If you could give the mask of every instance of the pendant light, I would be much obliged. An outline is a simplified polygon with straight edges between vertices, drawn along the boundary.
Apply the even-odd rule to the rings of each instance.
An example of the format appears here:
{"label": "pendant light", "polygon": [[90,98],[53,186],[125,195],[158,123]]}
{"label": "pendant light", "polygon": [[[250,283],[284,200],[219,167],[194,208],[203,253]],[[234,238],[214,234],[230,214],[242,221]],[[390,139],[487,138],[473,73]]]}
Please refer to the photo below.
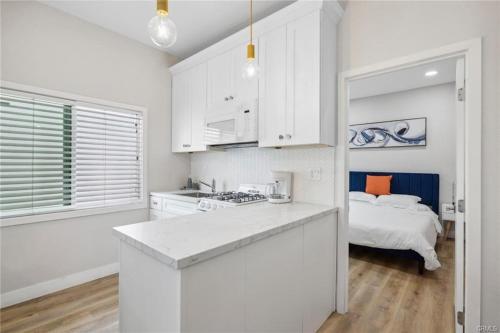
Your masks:
{"label": "pendant light", "polygon": [[168,0],[157,0],[157,15],[152,18],[149,22],[148,27],[150,37],[154,44],[163,49],[165,49],[175,44],[177,37],[177,31],[175,23],[168,17]]}
{"label": "pendant light", "polygon": [[247,61],[242,69],[242,75],[244,79],[254,79],[258,77],[260,70],[256,60],[255,53],[255,47],[253,43],[253,0],[250,0],[250,41],[247,47]]}

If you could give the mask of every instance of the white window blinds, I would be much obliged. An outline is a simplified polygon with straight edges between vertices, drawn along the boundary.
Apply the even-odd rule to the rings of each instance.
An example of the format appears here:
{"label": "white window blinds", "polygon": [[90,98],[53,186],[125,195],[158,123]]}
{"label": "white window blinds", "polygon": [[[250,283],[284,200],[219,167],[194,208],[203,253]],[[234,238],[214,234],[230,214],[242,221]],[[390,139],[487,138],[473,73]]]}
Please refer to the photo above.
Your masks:
{"label": "white window blinds", "polygon": [[31,214],[44,212],[71,205],[71,186],[72,178],[71,143],[72,129],[71,106],[67,105],[29,97],[22,97],[1,93],[0,100],[0,216],[6,217],[20,213],[25,214]]}
{"label": "white window blinds", "polygon": [[100,109],[83,106],[74,106],[76,124],[75,129],[75,203],[79,206],[98,206],[131,202],[142,198],[142,170],[143,166],[142,153],[142,114],[137,112],[119,112],[108,109]]}
{"label": "white window blinds", "polygon": [[0,95],[0,216],[3,218],[85,208],[109,206],[134,203],[138,203],[144,198],[143,161],[143,113],[139,112],[87,104],[76,101],[62,100],[2,89]]}

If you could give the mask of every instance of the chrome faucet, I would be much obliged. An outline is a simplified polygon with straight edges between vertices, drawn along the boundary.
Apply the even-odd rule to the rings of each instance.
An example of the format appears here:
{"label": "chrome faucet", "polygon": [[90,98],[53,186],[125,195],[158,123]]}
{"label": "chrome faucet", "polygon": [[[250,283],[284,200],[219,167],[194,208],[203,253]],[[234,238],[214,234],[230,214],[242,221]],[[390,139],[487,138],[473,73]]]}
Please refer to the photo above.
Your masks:
{"label": "chrome faucet", "polygon": [[212,193],[216,194],[216,183],[215,178],[213,178],[211,184],[211,185],[201,180],[199,180],[199,183],[208,187],[211,188]]}

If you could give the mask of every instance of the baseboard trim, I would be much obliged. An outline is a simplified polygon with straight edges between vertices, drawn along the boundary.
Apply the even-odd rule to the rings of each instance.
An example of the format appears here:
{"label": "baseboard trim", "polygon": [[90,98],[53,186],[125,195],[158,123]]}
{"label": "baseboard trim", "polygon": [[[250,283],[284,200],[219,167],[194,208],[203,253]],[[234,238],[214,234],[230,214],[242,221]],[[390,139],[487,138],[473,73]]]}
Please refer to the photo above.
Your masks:
{"label": "baseboard trim", "polygon": [[50,280],[39,283],[15,290],[1,294],[0,307],[2,308],[16,304],[42,296],[87,282],[119,272],[119,262],[106,265]]}

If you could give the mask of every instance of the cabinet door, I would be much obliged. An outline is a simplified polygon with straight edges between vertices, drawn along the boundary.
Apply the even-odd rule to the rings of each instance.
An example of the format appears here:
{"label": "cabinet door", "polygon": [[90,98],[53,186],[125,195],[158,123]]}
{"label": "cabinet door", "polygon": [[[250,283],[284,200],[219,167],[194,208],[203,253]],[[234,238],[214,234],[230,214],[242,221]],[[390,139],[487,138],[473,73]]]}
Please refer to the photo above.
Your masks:
{"label": "cabinet door", "polygon": [[205,151],[207,146],[203,144],[204,139],[205,121],[207,102],[207,68],[206,64],[201,64],[191,70],[189,76],[189,95],[191,115],[191,147],[189,147],[189,151]]}
{"label": "cabinet door", "polygon": [[[247,44],[245,43],[236,48],[233,52],[234,60],[233,78],[234,86],[234,92],[233,94],[235,103],[237,108],[243,104],[249,104],[254,102],[258,97],[258,84],[259,80],[256,78],[251,80],[243,79],[243,67],[247,61]],[[256,54],[258,55],[259,50],[258,43],[254,40],[254,44],[256,48]],[[259,57],[257,57],[256,61],[259,62]]]}
{"label": "cabinet door", "polygon": [[229,51],[208,61],[208,94],[207,98],[208,102],[208,107],[207,112],[211,114],[223,113],[229,111],[234,99],[234,92],[233,71],[234,51]]}
{"label": "cabinet door", "polygon": [[[320,99],[320,12],[315,12],[292,22],[287,25],[287,107],[285,139],[289,145],[293,145],[316,144],[320,142],[320,107],[319,103]],[[333,91],[329,93],[335,94],[337,92]]]}
{"label": "cabinet door", "polygon": [[259,82],[259,147],[281,146],[284,145],[286,106],[286,27],[283,26],[265,34],[259,38],[259,62],[261,69],[261,74]]}
{"label": "cabinet door", "polygon": [[187,152],[191,145],[191,114],[189,96],[189,72],[187,72],[178,74],[173,77],[172,88],[172,152]]}

